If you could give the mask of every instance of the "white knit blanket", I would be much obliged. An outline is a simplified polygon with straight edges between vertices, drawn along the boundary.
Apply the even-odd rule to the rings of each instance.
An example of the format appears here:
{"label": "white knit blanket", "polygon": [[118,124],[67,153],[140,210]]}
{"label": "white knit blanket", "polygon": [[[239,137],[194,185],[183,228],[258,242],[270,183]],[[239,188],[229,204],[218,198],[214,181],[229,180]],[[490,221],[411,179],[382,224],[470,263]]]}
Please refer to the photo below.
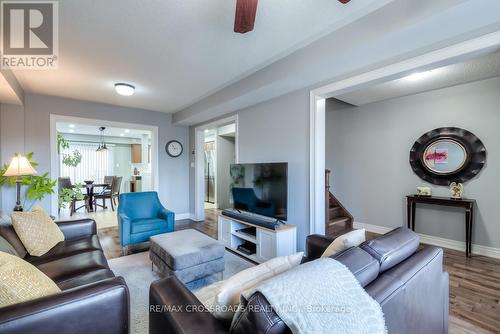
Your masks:
{"label": "white knit blanket", "polygon": [[387,334],[382,310],[379,304],[366,293],[352,273],[341,263],[329,258],[322,258],[299,266],[265,281],[243,294],[247,298],[257,291],[261,292],[272,306],[275,311],[291,330],[295,334],[335,333],[344,334]]}

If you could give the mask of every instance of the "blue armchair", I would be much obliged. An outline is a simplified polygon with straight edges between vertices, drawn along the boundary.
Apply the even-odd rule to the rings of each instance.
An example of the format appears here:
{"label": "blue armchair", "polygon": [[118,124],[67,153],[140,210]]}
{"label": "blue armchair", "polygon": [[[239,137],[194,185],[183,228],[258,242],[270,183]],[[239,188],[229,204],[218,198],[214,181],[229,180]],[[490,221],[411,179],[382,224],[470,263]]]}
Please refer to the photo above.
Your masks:
{"label": "blue armchair", "polygon": [[174,231],[175,225],[175,214],[163,207],[156,192],[136,192],[132,193],[124,193],[119,195],[119,204],[117,213],[120,239],[120,243],[124,250],[126,255],[128,250],[128,245],[141,243],[149,240],[150,236]]}

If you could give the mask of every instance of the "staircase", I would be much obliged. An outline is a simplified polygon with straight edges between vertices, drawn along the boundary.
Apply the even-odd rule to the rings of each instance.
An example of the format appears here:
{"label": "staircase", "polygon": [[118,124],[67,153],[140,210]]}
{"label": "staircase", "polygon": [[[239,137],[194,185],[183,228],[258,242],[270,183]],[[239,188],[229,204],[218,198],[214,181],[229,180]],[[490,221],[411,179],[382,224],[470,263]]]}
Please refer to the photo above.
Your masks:
{"label": "staircase", "polygon": [[325,227],[325,234],[328,235],[337,234],[342,231],[351,230],[353,227],[353,217],[334,195],[330,191],[330,170],[325,170],[326,202]]}

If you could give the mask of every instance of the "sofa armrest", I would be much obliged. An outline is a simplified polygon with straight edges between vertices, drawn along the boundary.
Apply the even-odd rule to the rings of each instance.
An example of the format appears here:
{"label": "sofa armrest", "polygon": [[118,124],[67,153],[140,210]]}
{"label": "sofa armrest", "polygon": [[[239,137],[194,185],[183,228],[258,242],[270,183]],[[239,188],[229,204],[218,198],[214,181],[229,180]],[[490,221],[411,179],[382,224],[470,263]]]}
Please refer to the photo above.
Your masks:
{"label": "sofa armrest", "polygon": [[333,241],[335,237],[319,235],[317,234],[307,236],[306,241],[307,261],[311,261],[320,258],[326,249]]}
{"label": "sofa armrest", "polygon": [[175,221],[175,213],[163,207],[159,207],[161,208],[158,211],[158,217],[160,217],[162,219],[169,221],[170,224],[170,221]]}
{"label": "sofa armrest", "polygon": [[94,333],[129,334],[129,296],[127,287],[122,277],[116,277],[64,291],[57,294],[5,307],[0,308],[0,333],[5,334],[37,333],[52,334],[70,333],[75,334]]}
{"label": "sofa armrest", "polygon": [[80,238],[85,237],[89,237],[97,233],[97,229],[95,221],[91,219],[79,219],[81,220],[60,221],[56,222],[60,229],[64,235],[65,239],[68,240]]}
{"label": "sofa armrest", "polygon": [[385,315],[386,324],[389,333],[447,333],[447,316],[449,299],[448,292],[448,276],[443,270],[443,250],[433,246],[426,246],[396,266],[380,274],[378,278],[365,288],[366,292],[380,304]]}
{"label": "sofa armrest", "polygon": [[227,333],[228,329],[210,313],[194,295],[174,276],[170,276],[152,283],[150,287],[149,330],[149,334],[178,333],[188,334],[207,333]]}
{"label": "sofa armrest", "polygon": [[118,218],[118,222],[119,234],[120,243],[122,247],[127,245],[130,243],[131,225],[131,220],[128,216],[123,213],[118,213],[117,218]]}

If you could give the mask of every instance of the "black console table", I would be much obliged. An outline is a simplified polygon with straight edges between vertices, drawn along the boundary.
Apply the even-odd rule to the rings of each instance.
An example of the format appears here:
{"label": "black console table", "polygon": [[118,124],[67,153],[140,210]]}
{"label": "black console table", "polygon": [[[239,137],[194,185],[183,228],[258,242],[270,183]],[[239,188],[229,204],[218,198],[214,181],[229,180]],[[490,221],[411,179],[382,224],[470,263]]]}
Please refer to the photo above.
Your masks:
{"label": "black console table", "polygon": [[415,231],[415,220],[416,204],[418,203],[436,205],[456,207],[460,207],[465,209],[465,218],[466,240],[466,256],[469,257],[471,253],[472,243],[472,234],[474,218],[474,208],[476,201],[473,199],[455,199],[444,197],[425,196],[409,195],[407,197],[407,221],[408,227]]}

